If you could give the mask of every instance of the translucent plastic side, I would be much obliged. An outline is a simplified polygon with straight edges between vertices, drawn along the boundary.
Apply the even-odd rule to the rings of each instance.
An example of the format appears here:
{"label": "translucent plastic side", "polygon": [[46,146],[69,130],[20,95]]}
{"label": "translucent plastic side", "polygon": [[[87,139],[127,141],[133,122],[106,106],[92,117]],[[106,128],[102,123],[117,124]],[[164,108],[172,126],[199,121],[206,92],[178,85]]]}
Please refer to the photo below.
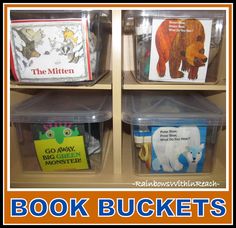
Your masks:
{"label": "translucent plastic side", "polygon": [[[109,44],[111,37],[111,16],[110,11],[102,11],[96,10],[92,11],[80,10],[32,10],[34,11],[26,10],[15,10],[10,12],[10,18],[12,21],[35,20],[59,20],[57,19],[63,20],[63,19],[67,20],[75,18],[76,19],[86,19],[87,23],[88,31],[88,43],[89,55],[91,71],[92,78],[88,80],[83,80],[79,81],[74,79],[61,78],[55,79],[55,75],[52,80],[50,79],[40,79],[36,80],[18,78],[14,75],[16,70],[11,63],[11,78],[12,80],[16,79],[18,81],[14,83],[24,83],[51,84],[62,84],[75,85],[79,84],[86,85],[93,85],[106,74],[109,70],[109,60],[110,62],[109,53]],[[66,47],[67,51],[69,47],[64,45],[62,48],[62,53],[63,55]],[[74,62],[79,60],[71,57],[70,60]],[[76,54],[74,56],[78,55],[77,52],[72,52]],[[54,67],[60,68],[60,65]],[[22,46],[27,46],[27,43]],[[56,73],[61,74],[61,71]],[[53,39],[50,43],[54,42]],[[46,54],[49,54],[48,50]]]}
{"label": "translucent plastic side", "polygon": [[[218,80],[217,75],[219,63],[219,59],[220,51],[222,44],[223,31],[225,23],[225,12],[223,11],[204,10],[200,11],[196,10],[164,10],[148,11],[142,10],[144,11],[129,11],[124,14],[124,22],[123,31],[129,34],[133,34],[135,66],[134,76],[137,81],[143,83],[161,83],[159,82],[151,80],[149,76],[151,44],[152,40],[152,24],[154,19],[158,19],[162,20],[169,19],[175,20],[179,19],[183,20],[187,19],[210,20],[212,21],[211,31],[210,46],[209,54],[208,59],[208,67],[206,76],[205,83],[216,83]],[[173,80],[171,83],[175,81]]]}
{"label": "translucent plastic side", "polygon": [[[153,131],[151,134],[147,132],[149,128],[148,126],[136,126],[132,125],[131,127],[132,141],[133,167],[136,175],[148,175],[169,174],[173,175],[184,174],[194,174],[211,173],[215,159],[215,145],[217,141],[217,138],[219,127],[215,126],[211,127],[206,127],[207,131],[206,132],[204,146],[193,156],[194,152],[188,151],[177,151],[176,148],[181,147],[176,144],[174,148],[171,141],[163,143],[158,147],[155,146],[161,141],[155,141]],[[137,129],[141,129],[139,131],[140,134],[137,134]],[[188,146],[193,150],[193,146],[188,145]],[[156,152],[156,147],[161,151]],[[172,148],[172,151],[169,149]],[[176,157],[176,153],[178,154]]]}
{"label": "translucent plastic side", "polygon": [[[103,139],[105,131],[108,129],[104,128],[104,124],[102,121],[101,123],[81,124],[77,124],[76,130],[78,130],[83,137],[86,157],[87,157],[87,162],[88,168],[80,168],[79,165],[78,158],[76,158],[76,154],[82,151],[72,150],[74,145],[69,143],[64,149],[68,147],[68,151],[61,151],[52,148],[42,156],[44,160],[44,168],[42,165],[38,152],[36,151],[41,148],[36,147],[35,141],[38,136],[44,134],[39,132],[45,130],[45,125],[40,126],[36,127],[34,123],[20,123],[14,124],[16,129],[17,137],[19,148],[20,155],[22,163],[23,171],[54,172],[68,172],[91,173],[95,173],[100,172],[103,166],[104,155],[105,156]],[[71,162],[72,168],[68,167],[64,169],[59,166],[65,163],[68,163]],[[45,166],[49,167],[50,171],[44,170]],[[74,163],[78,162],[78,168]],[[58,142],[58,137],[54,139]],[[11,166],[15,166],[12,163]],[[82,162],[86,162],[85,160]]]}

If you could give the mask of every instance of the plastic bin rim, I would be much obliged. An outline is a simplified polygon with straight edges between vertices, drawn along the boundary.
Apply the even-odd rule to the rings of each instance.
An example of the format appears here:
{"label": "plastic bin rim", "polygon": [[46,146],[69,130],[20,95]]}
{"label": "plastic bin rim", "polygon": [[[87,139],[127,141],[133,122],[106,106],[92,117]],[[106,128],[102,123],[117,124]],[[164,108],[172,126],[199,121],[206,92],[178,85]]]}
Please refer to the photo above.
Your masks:
{"label": "plastic bin rim", "polygon": [[45,10],[36,10],[32,11],[26,10],[11,10],[11,13],[15,13],[24,14],[28,13],[33,14],[41,14],[45,15],[50,14],[61,14],[78,13],[96,13],[94,14],[98,13],[102,15],[99,16],[104,16],[109,17],[111,13],[111,10],[87,9],[69,9],[59,10],[47,9]]}
{"label": "plastic bin rim", "polygon": [[78,115],[67,113],[68,114],[62,113],[54,113],[50,113],[50,115],[46,114],[32,114],[28,116],[22,113],[15,113],[11,114],[11,120],[9,120],[13,123],[39,123],[52,122],[56,122],[61,121],[59,122],[67,121],[75,123],[95,123],[104,122],[111,119],[112,117],[112,113],[107,111],[108,112],[91,112],[91,115]]}
{"label": "plastic bin rim", "polygon": [[225,124],[225,116],[222,114],[208,114],[210,113],[201,116],[197,115],[199,116],[193,114],[188,116],[181,116],[181,117],[177,115],[170,117],[163,116],[159,115],[159,116],[152,115],[148,115],[148,117],[143,116],[139,116],[131,113],[124,113],[123,111],[122,116],[122,121],[125,123],[132,125],[137,125],[148,126],[146,125],[155,126],[174,126],[172,125],[180,126],[184,124],[187,125],[193,125],[193,124],[205,126],[220,126]]}
{"label": "plastic bin rim", "polygon": [[[180,17],[187,18],[192,17],[196,18],[196,15],[193,15],[193,13],[197,13],[201,12],[202,13],[198,15],[197,18],[201,18],[205,19],[210,18],[221,18],[225,17],[225,10],[213,10],[205,9],[200,10],[192,9],[189,10],[185,9],[182,10],[178,9],[179,10],[173,9],[168,9],[148,10],[143,10],[139,9],[141,10],[126,10],[128,11],[124,12],[124,16],[125,18],[129,18],[130,16],[130,19],[136,17],[151,17],[155,16],[164,17],[175,17],[173,18]],[[175,12],[181,12],[184,14],[182,15],[174,15]],[[166,14],[165,16],[164,14],[158,15],[157,12],[161,12],[161,13],[165,12]]]}

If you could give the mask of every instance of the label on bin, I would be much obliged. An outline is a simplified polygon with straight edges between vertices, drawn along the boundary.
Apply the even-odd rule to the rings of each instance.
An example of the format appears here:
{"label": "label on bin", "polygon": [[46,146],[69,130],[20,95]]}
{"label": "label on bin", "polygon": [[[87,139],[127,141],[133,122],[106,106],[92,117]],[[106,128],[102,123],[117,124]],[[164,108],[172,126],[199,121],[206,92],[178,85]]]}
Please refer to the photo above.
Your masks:
{"label": "label on bin", "polygon": [[23,80],[33,82],[63,82],[65,81],[72,82],[88,80],[92,80],[90,57],[90,55],[94,55],[92,47],[94,46],[93,41],[88,33],[87,20],[76,18],[78,19],[68,19],[18,20],[11,21],[11,63],[13,75],[17,81]]}
{"label": "label on bin", "polygon": [[156,81],[186,82],[192,82],[201,83],[206,81],[206,76],[208,64],[211,36],[212,20],[184,19],[172,18],[174,19],[153,19],[152,28],[152,35],[151,48],[149,57],[149,61],[142,60],[143,62],[150,63],[149,76],[149,80]]}
{"label": "label on bin", "polygon": [[50,139],[34,140],[35,147],[38,159],[41,167],[43,171],[69,170],[76,169],[89,169],[89,165],[86,151],[83,136],[76,136],[72,137],[64,138],[63,143],[59,144],[56,139]]}
{"label": "label on bin", "polygon": [[205,158],[206,148],[206,141],[207,127],[187,126],[183,126],[179,127],[152,127],[152,154],[151,152],[152,160],[152,166],[151,170],[157,172],[192,172],[190,173],[202,172]]}

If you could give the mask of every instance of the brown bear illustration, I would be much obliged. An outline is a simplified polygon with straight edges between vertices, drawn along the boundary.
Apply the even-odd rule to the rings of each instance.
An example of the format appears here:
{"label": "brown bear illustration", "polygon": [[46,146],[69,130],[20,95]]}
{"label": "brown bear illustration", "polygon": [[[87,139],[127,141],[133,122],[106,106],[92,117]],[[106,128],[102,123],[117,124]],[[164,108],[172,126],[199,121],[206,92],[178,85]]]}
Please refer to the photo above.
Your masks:
{"label": "brown bear illustration", "polygon": [[[181,71],[188,71],[188,79],[197,79],[198,73],[198,68],[205,65],[207,58],[204,54],[204,47],[205,35],[204,28],[200,21],[196,19],[167,19],[163,21],[157,30],[155,40],[157,51],[159,55],[159,59],[157,65],[157,71],[159,76],[161,77],[165,76],[166,70],[166,64],[169,60],[169,64],[170,74],[171,78],[180,78],[184,76],[184,73]],[[179,70],[180,66],[182,61],[182,68],[180,72]]]}

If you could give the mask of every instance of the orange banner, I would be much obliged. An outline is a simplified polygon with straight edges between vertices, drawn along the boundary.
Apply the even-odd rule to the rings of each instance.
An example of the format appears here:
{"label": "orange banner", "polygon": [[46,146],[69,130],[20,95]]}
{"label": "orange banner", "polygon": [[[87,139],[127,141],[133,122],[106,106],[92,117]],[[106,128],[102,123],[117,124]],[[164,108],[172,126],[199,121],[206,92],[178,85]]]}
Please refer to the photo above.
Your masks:
{"label": "orange banner", "polygon": [[161,192],[157,191],[153,192],[139,192],[125,191],[127,192],[118,191],[114,192],[110,191],[91,191],[87,192],[79,191],[66,192],[9,192],[5,200],[5,223],[34,224],[87,224],[103,224],[110,223],[114,224],[118,223],[153,224],[217,224],[229,224],[232,218],[231,195],[227,192]]}

